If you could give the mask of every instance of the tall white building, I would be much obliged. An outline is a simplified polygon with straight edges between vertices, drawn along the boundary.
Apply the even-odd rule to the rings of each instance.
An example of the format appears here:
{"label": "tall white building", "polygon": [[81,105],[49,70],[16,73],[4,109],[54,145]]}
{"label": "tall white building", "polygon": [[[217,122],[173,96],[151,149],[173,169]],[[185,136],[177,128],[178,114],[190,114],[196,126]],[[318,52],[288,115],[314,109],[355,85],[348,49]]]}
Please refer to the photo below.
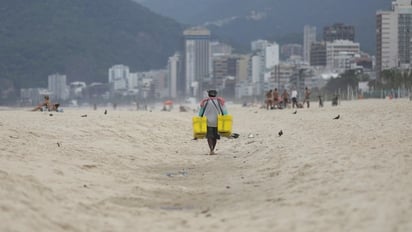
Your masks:
{"label": "tall white building", "polygon": [[237,82],[241,82],[243,83],[247,82],[248,78],[248,72],[250,57],[249,55],[243,55],[237,60],[236,71],[236,78]]}
{"label": "tall white building", "polygon": [[139,73],[141,79],[143,94],[145,97],[156,98],[164,98],[169,96],[168,91],[167,84],[168,70],[164,69],[159,69],[161,70],[153,70],[146,72]]}
{"label": "tall white building", "polygon": [[334,40],[336,41],[326,43],[326,59],[327,67],[331,70],[344,71],[351,68],[351,64],[356,56],[360,56],[360,44],[347,40]]}
{"label": "tall white building", "polygon": [[[178,92],[182,93],[184,92],[178,91],[179,80],[180,74],[180,55],[176,53],[176,54],[170,57],[169,56],[168,65],[168,87],[169,97],[174,99],[178,97]],[[183,90],[183,86],[179,86],[182,87],[179,89]],[[180,85],[182,84],[184,83],[180,83]]]}
{"label": "tall white building", "polygon": [[265,40],[258,40],[251,43],[251,47],[255,54],[252,58],[251,71],[251,80],[255,87],[254,95],[261,95],[265,91],[269,89],[274,87],[274,83],[271,83],[271,79],[272,73],[275,67],[275,66],[279,64],[279,45],[275,42],[271,43]]}
{"label": "tall white building", "polygon": [[398,10],[402,11],[404,9],[410,9],[411,7],[411,1],[409,0],[395,0],[392,2],[392,6],[393,10]]}
{"label": "tall white building", "polygon": [[191,96],[201,98],[203,97],[203,83],[205,79],[209,78],[212,72],[211,52],[210,45],[210,37],[211,35],[209,30],[205,28],[201,27],[195,27],[186,30],[183,32],[185,43],[185,92],[186,96]]}
{"label": "tall white building", "polygon": [[317,31],[316,27],[307,25],[305,25],[304,28],[304,36],[303,41],[304,39],[303,50],[303,54],[304,62],[308,63],[309,65],[310,61],[310,54],[311,44],[315,42],[316,42],[316,35]]}
{"label": "tall white building", "polygon": [[117,91],[118,90],[124,90],[128,89],[128,81],[130,70],[129,72],[129,67],[124,65],[118,64],[120,65],[115,65],[109,69],[108,74],[108,79],[110,84],[112,84],[112,86],[113,90]]}
{"label": "tall white building", "polygon": [[48,89],[52,94],[52,98],[56,100],[67,100],[69,97],[69,92],[67,84],[67,80],[66,75],[57,74],[53,74],[48,76]]}
{"label": "tall white building", "polygon": [[127,88],[130,90],[137,90],[139,87],[139,79],[140,81],[139,73],[129,73],[129,74],[127,78]]}
{"label": "tall white building", "polygon": [[376,14],[376,36],[377,40],[376,63],[377,72],[379,77],[380,72],[386,69],[397,68],[411,68],[412,57],[411,41],[412,37],[411,35],[412,29],[412,4],[410,0],[396,0],[392,2],[392,7],[391,11],[378,11]]}
{"label": "tall white building", "polygon": [[262,64],[261,57],[256,55],[257,56],[253,56],[251,60],[251,79],[252,83],[256,84],[260,82],[264,78],[261,78],[261,76],[263,72],[262,68]]}
{"label": "tall white building", "polygon": [[296,71],[297,67],[295,64],[287,63],[281,63],[281,64],[275,66],[274,72],[272,72],[272,77],[274,80],[276,84],[276,86],[279,90],[282,89],[289,89],[290,87],[290,80]]}
{"label": "tall white building", "polygon": [[268,44],[268,46],[264,48],[265,53],[264,58],[265,56],[265,68],[270,70],[274,68],[273,67],[279,64],[279,45],[276,43],[271,43],[273,44]]}

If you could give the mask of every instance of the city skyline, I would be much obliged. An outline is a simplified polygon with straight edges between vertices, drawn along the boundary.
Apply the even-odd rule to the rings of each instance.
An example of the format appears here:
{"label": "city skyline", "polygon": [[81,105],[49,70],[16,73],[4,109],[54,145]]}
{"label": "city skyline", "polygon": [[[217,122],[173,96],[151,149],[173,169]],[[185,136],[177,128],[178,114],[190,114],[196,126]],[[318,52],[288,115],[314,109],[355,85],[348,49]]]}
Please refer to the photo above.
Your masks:
{"label": "city skyline", "polygon": [[[174,55],[163,61],[164,65],[163,71],[166,75],[150,82],[154,89],[152,95],[156,98],[162,98],[166,97],[173,98],[192,97],[201,98],[205,90],[209,88],[218,88],[231,93],[230,98],[241,98],[245,96],[259,96],[269,89],[276,88],[282,89],[286,88],[290,89],[292,85],[287,83],[284,78],[296,79],[297,71],[302,69],[309,70],[309,76],[312,80],[303,82],[310,87],[312,86],[322,87],[316,80],[328,73],[335,73],[339,74],[351,69],[361,69],[368,72],[369,77],[373,79],[377,76],[373,71],[374,58],[361,50],[361,44],[355,41],[356,28],[352,25],[342,22],[332,22],[322,28],[323,38],[318,38],[320,30],[310,25],[305,25],[302,29],[302,44],[297,44],[292,42],[281,44],[274,40],[258,39],[251,42],[249,53],[232,53],[234,49],[215,39],[213,34],[206,27],[188,27],[181,32],[183,43],[183,50],[177,50]],[[141,71],[126,71],[121,75],[110,75],[116,72],[116,66],[122,66],[121,70],[130,68],[127,63],[118,63],[109,68],[107,83],[110,94],[114,95],[119,91],[132,91],[126,94],[142,96],[141,90]],[[391,67],[408,67],[410,62],[408,36],[399,34],[398,52],[399,56],[391,60],[399,59]],[[377,11],[377,21],[382,12],[391,14],[401,12],[402,19],[407,21],[410,16],[411,3],[403,0],[393,1],[392,11]],[[283,69],[278,66],[289,63],[294,70],[289,77],[279,74]],[[289,48],[287,56],[282,49],[287,47]],[[146,98],[150,90],[146,89],[144,94]],[[66,78],[71,76],[63,73]],[[377,65],[382,64],[378,59]],[[152,72],[160,69],[151,69]],[[302,48],[302,54],[298,50]],[[407,23],[405,27],[410,27]],[[163,94],[164,90],[168,94]]]}

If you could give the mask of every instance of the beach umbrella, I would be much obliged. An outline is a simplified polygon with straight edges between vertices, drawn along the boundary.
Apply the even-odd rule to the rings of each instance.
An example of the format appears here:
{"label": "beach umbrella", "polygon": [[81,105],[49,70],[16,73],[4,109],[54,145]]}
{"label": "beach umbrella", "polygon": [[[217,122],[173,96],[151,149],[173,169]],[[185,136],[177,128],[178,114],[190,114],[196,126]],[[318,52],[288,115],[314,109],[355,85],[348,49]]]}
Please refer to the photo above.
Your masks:
{"label": "beach umbrella", "polygon": [[171,100],[166,100],[165,102],[164,100],[164,105],[173,105],[173,101]]}

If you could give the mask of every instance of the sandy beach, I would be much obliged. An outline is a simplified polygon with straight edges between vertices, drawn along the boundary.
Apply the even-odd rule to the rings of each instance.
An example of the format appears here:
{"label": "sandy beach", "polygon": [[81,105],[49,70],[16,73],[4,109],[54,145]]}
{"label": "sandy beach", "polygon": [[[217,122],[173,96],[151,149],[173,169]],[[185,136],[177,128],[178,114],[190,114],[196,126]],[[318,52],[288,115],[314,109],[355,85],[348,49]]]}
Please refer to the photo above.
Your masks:
{"label": "sandy beach", "polygon": [[[319,108],[314,101],[310,109],[300,109],[293,115],[294,109],[270,110],[232,105],[227,106],[234,119],[233,131],[241,135],[236,139],[223,138],[217,142],[217,156],[208,156],[207,140],[193,140],[191,119],[195,112],[162,112],[160,108],[150,111],[135,111],[132,107],[115,110],[108,108],[108,115],[103,114],[104,109],[75,109],[65,108],[63,113],[30,112],[26,109],[4,109],[0,111],[0,231],[243,231],[317,231],[346,231],[395,232],[412,231],[412,102],[405,99],[392,100],[373,100],[343,101],[337,108],[326,102],[324,108]],[[339,114],[340,120],[332,120]],[[278,136],[280,129],[285,134]]]}

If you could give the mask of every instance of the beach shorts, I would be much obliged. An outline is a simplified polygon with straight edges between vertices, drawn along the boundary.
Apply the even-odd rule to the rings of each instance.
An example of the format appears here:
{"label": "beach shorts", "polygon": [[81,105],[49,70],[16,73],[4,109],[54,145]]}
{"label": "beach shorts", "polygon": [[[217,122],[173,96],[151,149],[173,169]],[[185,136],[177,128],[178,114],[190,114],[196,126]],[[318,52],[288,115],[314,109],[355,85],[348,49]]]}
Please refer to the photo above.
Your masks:
{"label": "beach shorts", "polygon": [[217,127],[207,127],[207,131],[206,138],[211,139],[220,139],[220,134],[219,136]]}

